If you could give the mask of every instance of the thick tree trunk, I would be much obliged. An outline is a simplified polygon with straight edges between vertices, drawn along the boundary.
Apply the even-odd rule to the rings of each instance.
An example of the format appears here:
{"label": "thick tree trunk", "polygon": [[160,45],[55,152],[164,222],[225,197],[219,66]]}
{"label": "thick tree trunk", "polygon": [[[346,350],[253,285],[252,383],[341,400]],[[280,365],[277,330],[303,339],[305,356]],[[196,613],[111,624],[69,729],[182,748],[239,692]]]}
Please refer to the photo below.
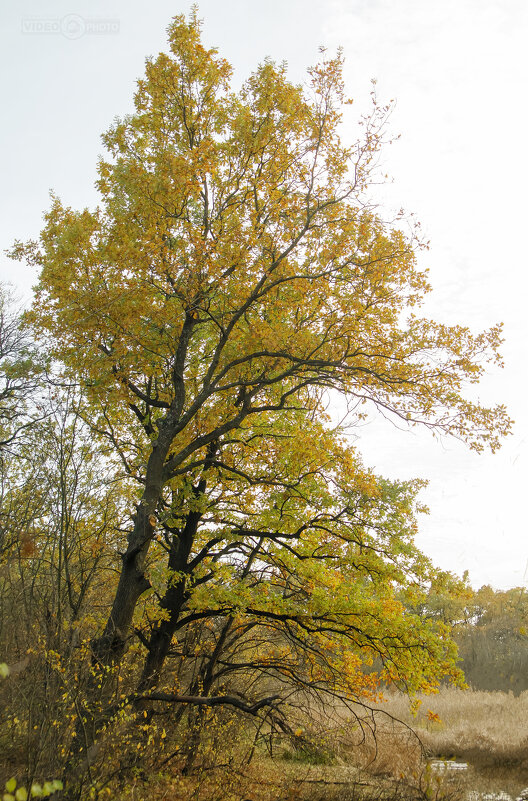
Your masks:
{"label": "thick tree trunk", "polygon": [[122,568],[111,611],[102,635],[92,642],[92,651],[95,661],[105,668],[118,663],[124,655],[135,608],[140,597],[148,589],[150,585],[144,574],[147,554],[156,526],[156,511],[163,492],[164,480],[163,472],[165,459],[173,439],[175,424],[174,416],[169,412],[160,426],[158,439],[154,444],[147,464],[145,488],[134,518],[134,525],[128,536],[128,548],[122,556]]}
{"label": "thick tree trunk", "polygon": [[[182,608],[187,598],[186,576],[175,584],[170,583],[159,606],[168,613],[168,617],[160,622],[151,634],[143,671],[138,687],[138,693],[144,693],[157,686],[180,616]],[[201,517],[198,512],[190,512],[187,516],[185,525],[179,534],[174,536],[169,556],[168,568],[176,573],[186,574],[189,569],[188,561]],[[206,489],[203,479],[193,491],[198,495]]]}
{"label": "thick tree trunk", "polygon": [[180,614],[185,598],[185,583],[180,581],[176,587],[170,587],[164,598],[161,606],[169,611],[169,618],[160,622],[150,637],[148,648],[148,653],[146,657],[142,674],[138,687],[138,693],[145,693],[157,686],[160,680],[161,672],[171,645],[173,636],[176,629]]}
{"label": "thick tree trunk", "polygon": [[[89,768],[89,754],[98,748],[97,738],[101,730],[116,711],[113,667],[119,664],[124,656],[137,602],[150,585],[145,575],[146,559],[156,526],[156,512],[163,493],[165,478],[164,471],[165,461],[175,433],[177,420],[174,412],[169,411],[158,428],[159,434],[147,463],[145,489],[138,505],[133,527],[129,533],[127,550],[122,556],[122,568],[111,611],[102,635],[92,641],[93,671],[89,682],[83,711],[79,718],[77,739],[68,762],[72,769],[66,799],[79,798],[85,776]],[[161,621],[152,634],[150,646],[139,687],[143,693],[155,687],[158,682],[186,596],[186,579],[169,586],[161,605],[171,613],[166,621]],[[185,572],[201,515],[196,512],[189,512],[183,530],[175,537],[169,558],[169,567],[176,572]],[[204,492],[206,483],[203,477],[194,491],[197,496]]]}
{"label": "thick tree trunk", "polygon": [[70,754],[67,763],[67,781],[65,799],[75,799],[80,797],[85,777],[90,768],[90,760],[96,756],[98,734],[115,712],[115,689],[114,672],[111,668],[119,664],[125,653],[134,613],[138,600],[151,585],[145,575],[146,556],[155,531],[156,521],[155,513],[162,495],[164,483],[163,471],[165,459],[172,441],[175,424],[173,415],[169,411],[160,427],[158,440],[154,444],[147,464],[145,488],[134,518],[134,525],[129,533],[127,549],[122,556],[122,568],[111,611],[102,634],[91,642],[92,670],[89,676]]}

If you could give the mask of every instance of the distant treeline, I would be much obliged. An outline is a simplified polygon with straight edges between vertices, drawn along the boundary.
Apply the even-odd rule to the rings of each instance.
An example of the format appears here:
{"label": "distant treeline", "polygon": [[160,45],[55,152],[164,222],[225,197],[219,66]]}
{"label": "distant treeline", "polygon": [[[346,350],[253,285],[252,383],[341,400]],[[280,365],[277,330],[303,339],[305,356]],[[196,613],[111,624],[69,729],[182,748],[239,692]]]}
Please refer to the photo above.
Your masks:
{"label": "distant treeline", "polygon": [[477,690],[494,691],[513,691],[516,695],[528,689],[528,593],[526,589],[518,587],[503,591],[496,591],[486,584],[477,591],[466,590],[456,595],[432,591],[427,602],[421,609],[422,614],[440,619],[453,629],[454,637],[459,649],[460,664],[465,674],[467,684]]}

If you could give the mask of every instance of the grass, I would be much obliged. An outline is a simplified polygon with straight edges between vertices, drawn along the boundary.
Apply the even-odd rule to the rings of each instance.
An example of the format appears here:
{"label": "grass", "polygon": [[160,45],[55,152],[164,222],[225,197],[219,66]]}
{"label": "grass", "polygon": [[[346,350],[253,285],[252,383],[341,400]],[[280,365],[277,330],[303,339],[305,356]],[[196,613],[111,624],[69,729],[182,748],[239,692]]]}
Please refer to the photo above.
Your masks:
{"label": "grass", "polygon": [[439,757],[456,758],[468,761],[478,768],[497,768],[506,766],[528,774],[528,690],[516,697],[510,692],[486,692],[448,688],[440,691],[437,695],[419,697],[420,704],[415,715],[411,713],[408,700],[402,695],[389,695],[386,701],[377,707],[406,722],[415,729],[429,754]]}
{"label": "grass", "polygon": [[407,775],[417,772],[416,762],[412,765],[412,741],[395,719],[412,728],[419,739],[418,747],[423,748],[422,767],[424,758],[435,758],[468,762],[468,770],[453,778],[462,789],[489,793],[508,792],[514,799],[528,783],[528,691],[516,697],[510,692],[488,692],[443,688],[438,694],[419,697],[412,707],[407,697],[400,693],[388,694],[386,700],[376,705],[373,714],[377,718],[376,735],[378,750],[370,765],[369,771],[386,771],[395,775],[407,756]]}

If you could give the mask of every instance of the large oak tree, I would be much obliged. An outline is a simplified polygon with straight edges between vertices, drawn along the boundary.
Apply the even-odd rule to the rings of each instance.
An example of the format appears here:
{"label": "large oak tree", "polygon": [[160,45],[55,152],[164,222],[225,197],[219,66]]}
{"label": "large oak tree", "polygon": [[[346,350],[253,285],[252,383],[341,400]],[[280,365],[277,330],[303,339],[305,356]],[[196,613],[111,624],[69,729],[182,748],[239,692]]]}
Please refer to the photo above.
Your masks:
{"label": "large oak tree", "polygon": [[[431,578],[431,566],[413,545],[417,483],[386,483],[368,471],[329,414],[337,397],[344,398],[353,416],[369,409],[463,439],[473,448],[496,447],[510,426],[504,407],[486,408],[464,396],[466,384],[478,381],[487,362],[499,360],[500,326],[476,335],[463,326],[449,327],[419,316],[420,302],[430,288],[417,260],[418,241],[378,215],[367,196],[387,110],[374,105],[357,142],[346,146],[339,140],[344,97],[341,57],[326,59],[310,71],[306,86],[292,85],[284,67],[265,60],[237,92],[230,87],[231,66],[201,43],[199,20],[177,17],[169,28],[170,53],[147,61],[145,77],[138,82],[134,113],[115,123],[102,139],[109,154],[99,163],[100,208],[76,212],[54,198],[39,242],[16,245],[14,255],[34,263],[41,270],[31,321],[50,338],[54,357],[83,389],[85,419],[120,459],[137,490],[118,583],[105,627],[92,644],[94,659],[105,667],[119,662],[136,633],[146,654],[135,692],[135,702],[228,703],[253,713],[278,701],[252,680],[235,695],[226,692],[226,677],[233,673],[273,677],[276,696],[285,681],[352,696],[374,686],[360,665],[377,656],[382,677],[420,688],[454,668],[454,652],[440,624],[411,615],[409,597]],[[200,624],[201,671],[183,687],[162,686],[164,665],[174,643]]]}

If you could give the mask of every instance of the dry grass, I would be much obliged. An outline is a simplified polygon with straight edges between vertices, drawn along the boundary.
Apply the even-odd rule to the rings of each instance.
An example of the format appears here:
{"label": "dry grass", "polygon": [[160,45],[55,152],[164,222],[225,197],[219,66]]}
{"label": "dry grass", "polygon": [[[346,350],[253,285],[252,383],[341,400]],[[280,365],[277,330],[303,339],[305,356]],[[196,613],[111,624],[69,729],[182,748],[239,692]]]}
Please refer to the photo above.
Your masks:
{"label": "dry grass", "polygon": [[[528,691],[517,697],[511,693],[467,691],[444,687],[437,695],[420,696],[412,706],[406,695],[393,693],[369,710],[358,706],[351,710],[343,707],[309,709],[306,719],[300,722],[305,727],[298,743],[284,744],[282,751],[299,770],[307,766],[311,772],[312,791],[307,797],[315,800],[318,777],[314,763],[319,763],[324,798],[403,798],[456,799],[465,797],[470,789],[482,792],[508,792],[514,799],[528,783]],[[467,771],[437,773],[428,765],[431,757],[469,762]],[[334,784],[331,794],[329,788],[333,779],[343,784]]]}
{"label": "dry grass", "polygon": [[[424,760],[431,757],[468,762],[468,769],[448,779],[449,771],[444,772],[444,780],[439,786],[439,796],[453,794],[467,794],[468,790],[491,793],[508,792],[513,799],[528,785],[528,691],[516,697],[512,693],[465,690],[444,687],[438,694],[419,697],[413,708],[406,696],[396,693],[388,695],[386,700],[375,707],[377,752],[369,771],[386,771],[395,777],[401,764],[409,763],[404,769],[406,777],[418,777],[419,786],[432,786],[437,778],[424,765]],[[397,723],[396,718],[413,729],[424,751],[420,768],[410,758],[417,758],[411,747],[413,741]]]}
{"label": "dry grass", "polygon": [[389,695],[386,701],[377,707],[404,721],[415,729],[429,754],[439,757],[464,759],[481,768],[508,766],[528,771],[528,690],[516,697],[512,693],[475,691],[445,688],[435,695],[419,697],[420,704],[414,716],[411,711],[408,699],[400,694]]}

